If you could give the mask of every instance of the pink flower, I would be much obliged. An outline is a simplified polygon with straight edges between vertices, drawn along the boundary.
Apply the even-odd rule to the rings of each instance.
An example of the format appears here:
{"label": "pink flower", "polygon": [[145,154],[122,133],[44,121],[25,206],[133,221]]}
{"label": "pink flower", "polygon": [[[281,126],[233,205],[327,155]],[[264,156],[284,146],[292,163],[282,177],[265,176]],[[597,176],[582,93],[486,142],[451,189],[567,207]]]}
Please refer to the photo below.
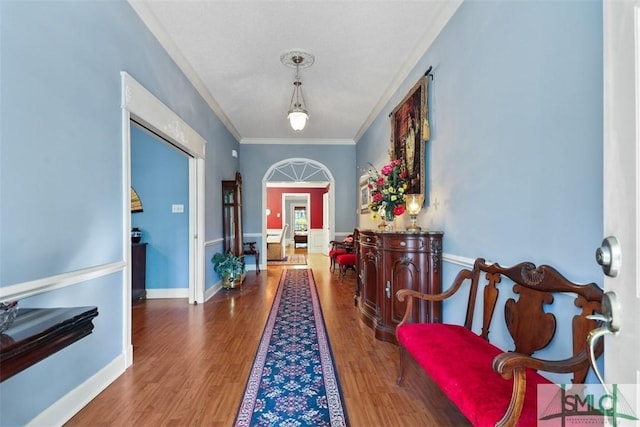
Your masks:
{"label": "pink flower", "polygon": [[382,167],[381,172],[384,175],[388,175],[392,173],[393,171],[393,166],[394,165],[390,164]]}
{"label": "pink flower", "polygon": [[378,202],[382,201],[383,197],[381,193],[377,192],[373,194],[372,195],[372,199],[374,202]]}

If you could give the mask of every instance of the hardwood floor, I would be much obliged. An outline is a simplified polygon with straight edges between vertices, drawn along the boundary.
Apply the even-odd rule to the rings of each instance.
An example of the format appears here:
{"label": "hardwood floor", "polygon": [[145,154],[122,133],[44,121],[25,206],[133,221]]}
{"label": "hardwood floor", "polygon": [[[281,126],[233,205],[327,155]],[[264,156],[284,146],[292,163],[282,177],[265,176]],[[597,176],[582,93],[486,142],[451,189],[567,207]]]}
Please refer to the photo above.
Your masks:
{"label": "hardwood floor", "polygon": [[[249,271],[242,290],[221,291],[204,304],[190,305],[184,300],[147,300],[132,307],[134,365],[65,425],[72,426],[232,426],[242,397],[253,360],[275,293],[283,267],[270,267],[258,274]],[[341,282],[337,273],[330,274],[328,257],[310,253],[307,268],[312,268],[343,392],[347,413],[351,426],[463,426],[469,423],[416,365],[412,364],[406,371],[403,386],[399,387],[395,384],[398,362],[398,348],[394,345],[376,340],[371,329],[360,322],[353,300],[355,276],[351,270]],[[306,249],[296,249],[296,253],[306,253]]]}

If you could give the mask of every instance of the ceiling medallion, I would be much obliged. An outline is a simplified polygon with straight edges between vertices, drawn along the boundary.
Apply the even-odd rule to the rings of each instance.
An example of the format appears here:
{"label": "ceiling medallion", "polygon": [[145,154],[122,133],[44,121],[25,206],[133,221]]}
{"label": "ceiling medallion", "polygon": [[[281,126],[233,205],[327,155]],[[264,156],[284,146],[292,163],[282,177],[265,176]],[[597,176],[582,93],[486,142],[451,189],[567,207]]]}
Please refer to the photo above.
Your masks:
{"label": "ceiling medallion", "polygon": [[282,54],[280,58],[281,62],[286,66],[292,68],[296,68],[301,69],[310,67],[315,61],[315,56],[308,52],[301,50],[291,50]]}

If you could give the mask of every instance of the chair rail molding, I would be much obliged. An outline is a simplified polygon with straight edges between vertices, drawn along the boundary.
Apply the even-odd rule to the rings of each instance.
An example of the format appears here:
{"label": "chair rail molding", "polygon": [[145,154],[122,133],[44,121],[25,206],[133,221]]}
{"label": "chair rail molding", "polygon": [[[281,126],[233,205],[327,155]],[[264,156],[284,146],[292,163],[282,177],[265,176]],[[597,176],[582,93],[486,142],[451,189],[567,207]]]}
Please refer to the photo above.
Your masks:
{"label": "chair rail molding", "polygon": [[38,294],[69,286],[122,271],[125,267],[126,263],[123,261],[118,261],[65,273],[8,286],[0,287],[0,301],[17,300]]}

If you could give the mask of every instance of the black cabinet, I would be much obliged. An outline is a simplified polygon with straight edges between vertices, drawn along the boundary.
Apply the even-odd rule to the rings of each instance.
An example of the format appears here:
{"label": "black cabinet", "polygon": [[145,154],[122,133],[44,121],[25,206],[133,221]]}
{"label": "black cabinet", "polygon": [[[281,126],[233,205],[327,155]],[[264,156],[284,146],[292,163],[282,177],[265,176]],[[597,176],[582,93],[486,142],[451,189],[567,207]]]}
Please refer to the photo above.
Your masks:
{"label": "black cabinet", "polygon": [[132,260],[131,272],[132,300],[146,299],[146,251],[147,243],[134,243],[132,246],[131,256]]}

